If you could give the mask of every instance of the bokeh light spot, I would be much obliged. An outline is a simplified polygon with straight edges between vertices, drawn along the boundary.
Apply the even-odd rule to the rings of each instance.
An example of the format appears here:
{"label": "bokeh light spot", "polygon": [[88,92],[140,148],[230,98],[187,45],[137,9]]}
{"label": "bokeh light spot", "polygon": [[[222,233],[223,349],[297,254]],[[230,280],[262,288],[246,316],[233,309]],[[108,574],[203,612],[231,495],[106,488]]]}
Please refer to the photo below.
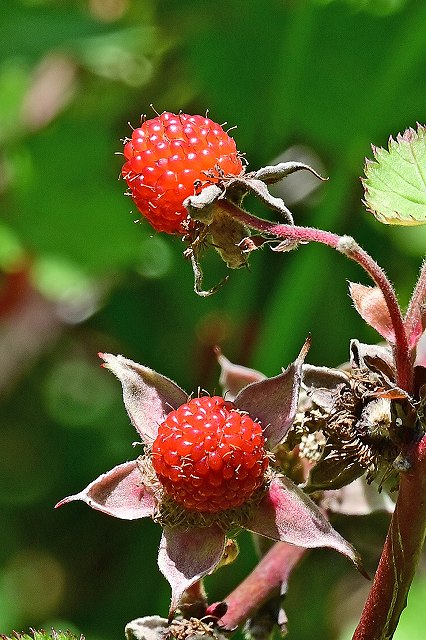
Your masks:
{"label": "bokeh light spot", "polygon": [[76,359],[62,362],[52,369],[45,381],[44,388],[45,407],[51,418],[63,426],[82,428],[107,426],[108,413],[116,396],[116,389],[111,378],[99,367],[88,363],[83,360]]}
{"label": "bokeh light spot", "polygon": [[62,599],[65,588],[65,573],[63,568],[56,558],[45,550],[23,549],[10,559],[4,570],[3,579],[3,589],[7,599],[19,603],[21,611],[34,620],[35,624],[46,616],[55,611]]}

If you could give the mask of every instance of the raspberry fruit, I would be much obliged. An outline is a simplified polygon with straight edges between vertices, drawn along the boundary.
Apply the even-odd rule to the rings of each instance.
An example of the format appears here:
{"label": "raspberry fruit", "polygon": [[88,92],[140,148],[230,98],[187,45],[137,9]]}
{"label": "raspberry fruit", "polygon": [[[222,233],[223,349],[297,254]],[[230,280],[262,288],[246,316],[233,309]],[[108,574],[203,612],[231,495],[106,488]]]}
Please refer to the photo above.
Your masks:
{"label": "raspberry fruit", "polygon": [[158,478],[168,495],[186,508],[200,512],[218,512],[237,507],[246,502],[263,483],[264,475],[268,465],[261,425],[251,419],[249,415],[239,412],[232,403],[218,396],[204,396],[190,401],[168,414],[166,419],[159,427],[158,434],[152,448],[152,463]]}
{"label": "raspberry fruit", "polygon": [[188,218],[188,214],[182,203],[188,197],[199,191],[201,186],[217,183],[224,176],[241,174],[243,166],[234,141],[220,126],[208,118],[197,115],[164,113],[146,121],[133,131],[131,139],[126,139],[124,145],[124,154],[126,161],[122,169],[122,176],[126,180],[132,198],[141,213],[157,231],[184,234],[187,229],[184,223]]}

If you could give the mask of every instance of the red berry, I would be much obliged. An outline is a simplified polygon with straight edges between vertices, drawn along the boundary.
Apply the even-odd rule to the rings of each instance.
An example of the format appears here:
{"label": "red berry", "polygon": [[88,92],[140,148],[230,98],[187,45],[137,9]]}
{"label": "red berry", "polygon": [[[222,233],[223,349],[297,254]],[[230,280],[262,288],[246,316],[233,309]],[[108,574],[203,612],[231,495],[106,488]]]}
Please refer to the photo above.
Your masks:
{"label": "red berry", "polygon": [[126,161],[122,169],[122,174],[128,185],[132,199],[142,214],[156,230],[171,233],[185,233],[184,221],[188,220],[188,214],[183,205],[184,200],[195,193],[194,182],[201,181],[204,185],[216,183],[225,175],[239,175],[244,169],[234,141],[220,126],[206,117],[165,112],[160,115],[142,123],[140,127],[133,131],[131,140],[126,140],[124,146],[124,154]]}
{"label": "red berry", "polygon": [[202,512],[218,512],[243,505],[263,483],[264,474],[268,465],[261,425],[237,410],[234,404],[218,396],[206,396],[193,399],[170,413],[160,426],[152,450],[152,463],[158,478],[168,495],[185,508]]}

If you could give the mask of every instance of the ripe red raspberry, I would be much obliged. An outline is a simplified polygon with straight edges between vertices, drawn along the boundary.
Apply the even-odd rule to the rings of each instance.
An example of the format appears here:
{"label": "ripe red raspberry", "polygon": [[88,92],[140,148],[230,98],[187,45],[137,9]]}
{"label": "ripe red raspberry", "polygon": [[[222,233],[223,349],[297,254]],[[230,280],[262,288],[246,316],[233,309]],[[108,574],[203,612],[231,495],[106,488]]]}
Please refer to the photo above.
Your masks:
{"label": "ripe red raspberry", "polygon": [[124,154],[126,161],[122,169],[122,174],[128,185],[131,197],[142,214],[156,230],[171,233],[185,233],[185,227],[182,223],[188,218],[188,214],[182,203],[189,196],[194,194],[199,180],[204,184],[217,183],[220,177],[227,175],[238,175],[242,172],[243,166],[234,141],[220,126],[206,117],[165,112],[155,118],[145,121],[133,131],[131,139],[125,139]]}
{"label": "ripe red raspberry", "polygon": [[166,492],[177,502],[186,508],[200,512],[218,512],[240,506],[247,501],[262,484],[268,463],[264,445],[261,425],[251,419],[249,415],[239,412],[233,403],[216,396],[204,396],[190,401],[168,414],[166,419],[159,427],[158,434],[152,449],[152,462],[155,471]]}

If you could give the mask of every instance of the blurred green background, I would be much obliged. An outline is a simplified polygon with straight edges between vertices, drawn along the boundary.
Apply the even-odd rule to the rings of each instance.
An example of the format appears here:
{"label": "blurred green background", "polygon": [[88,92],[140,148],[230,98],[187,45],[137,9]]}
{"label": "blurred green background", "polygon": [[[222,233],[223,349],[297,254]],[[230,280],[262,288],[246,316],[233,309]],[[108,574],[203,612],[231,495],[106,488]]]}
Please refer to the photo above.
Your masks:
{"label": "blurred green background", "polygon": [[[274,375],[294,358],[308,332],[312,333],[311,363],[336,365],[346,359],[350,337],[372,342],[379,338],[356,316],[347,294],[347,279],[369,283],[358,267],[323,246],[306,246],[290,254],[273,254],[268,248],[251,256],[250,267],[231,274],[229,282],[212,298],[200,299],[194,294],[190,264],[183,259],[180,239],[154,233],[146,223],[134,224],[139,218],[119,181],[121,140],[144,113],[153,114],[150,103],[158,110],[210,113],[213,120],[239,126],[232,133],[253,170],[278,158],[307,159],[331,179],[321,184],[286,181],[282,193],[299,222],[353,235],[386,268],[406,305],[425,248],[425,229],[384,228],[363,210],[360,178],[371,143],[384,146],[389,136],[426,119],[426,3],[404,0],[1,0],[0,21],[0,633],[50,625],[82,631],[89,640],[111,640],[123,637],[124,624],[137,616],[168,612],[169,588],[155,565],[160,529],[149,521],[125,522],[106,517],[78,502],[55,512],[52,507],[61,497],[79,491],[99,474],[136,455],[131,444],[137,437],[122,406],[119,383],[99,367],[98,350],[122,353],[173,378],[187,390],[218,390],[218,370],[211,348],[217,343],[231,359]],[[290,621],[289,640],[342,639],[357,617],[369,586],[344,560],[326,550],[310,554],[292,578],[286,608]],[[355,520],[340,518],[335,525],[358,547],[370,572],[374,570],[387,525],[386,516],[377,515]],[[223,598],[256,562],[249,537],[241,535],[241,554],[235,564],[207,579],[211,602]],[[422,638],[426,579],[420,570],[396,639]],[[214,254],[204,258],[205,286],[213,286],[226,272]],[[251,201],[252,210],[261,215],[269,214]]]}

